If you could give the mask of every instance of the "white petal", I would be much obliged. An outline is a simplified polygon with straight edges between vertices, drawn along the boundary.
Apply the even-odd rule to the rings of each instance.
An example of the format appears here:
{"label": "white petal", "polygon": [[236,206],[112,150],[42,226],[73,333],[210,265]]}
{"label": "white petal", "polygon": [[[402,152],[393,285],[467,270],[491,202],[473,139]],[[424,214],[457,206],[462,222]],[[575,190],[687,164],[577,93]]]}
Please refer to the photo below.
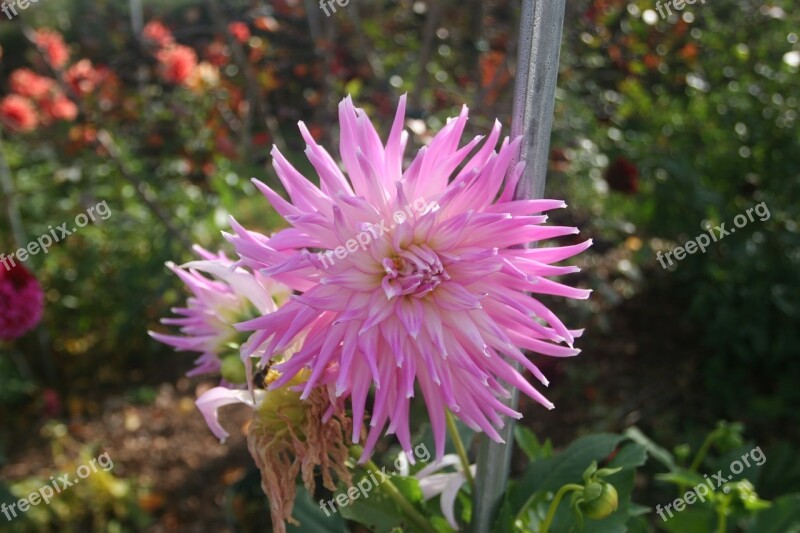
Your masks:
{"label": "white petal", "polygon": [[275,306],[270,294],[264,287],[260,285],[253,275],[242,269],[234,269],[230,266],[220,261],[193,261],[182,265],[183,268],[196,270],[210,274],[227,283],[238,296],[246,298],[262,313],[266,314],[275,311]]}
{"label": "white petal", "polygon": [[448,454],[443,456],[441,462],[430,464],[425,467],[415,474],[415,477],[420,480],[449,466],[453,466],[460,470],[461,470],[460,464],[461,464],[459,457],[454,454]]}
{"label": "white petal", "polygon": [[455,479],[459,477],[463,477],[461,473],[447,473],[443,474],[437,474],[431,475],[419,480],[419,485],[423,495],[423,499],[426,501],[442,493],[450,484]]}
{"label": "white petal", "polygon": [[455,519],[454,512],[455,514],[455,500],[460,489],[466,480],[465,476],[462,473],[458,473],[456,478],[451,481],[444,490],[440,499],[440,507],[443,514],[449,523],[454,529],[458,530],[458,525]]}
{"label": "white petal", "polygon": [[234,390],[223,387],[215,387],[201,395],[196,401],[196,405],[203,415],[210,430],[223,442],[227,439],[229,435],[221,425],[218,419],[218,409],[223,406],[238,403],[242,403],[254,408],[262,401],[265,393],[264,391],[258,390],[252,393],[246,390]]}

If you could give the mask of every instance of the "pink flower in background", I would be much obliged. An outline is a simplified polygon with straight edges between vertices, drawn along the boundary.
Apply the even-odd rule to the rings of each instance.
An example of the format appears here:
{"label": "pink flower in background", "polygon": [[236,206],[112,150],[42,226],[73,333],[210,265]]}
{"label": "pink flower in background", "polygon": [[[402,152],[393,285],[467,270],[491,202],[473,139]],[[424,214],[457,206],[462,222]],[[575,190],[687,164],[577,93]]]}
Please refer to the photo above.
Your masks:
{"label": "pink flower in background", "polygon": [[159,47],[165,47],[174,43],[174,38],[171,31],[161,22],[156,20],[148,22],[143,29],[142,34],[144,38]]}
{"label": "pink flower in background", "polygon": [[[14,340],[36,327],[41,320],[44,303],[44,295],[38,281],[27,269],[17,262],[12,265],[11,261],[6,258],[6,263],[0,265],[0,340]],[[8,270],[6,265],[11,266]]]}
{"label": "pink flower in background", "polygon": [[181,45],[174,45],[159,51],[156,55],[160,69],[160,74],[165,81],[176,84],[184,84],[189,78],[197,64],[197,56],[194,50],[188,47]]}
{"label": "pink flower in background", "polygon": [[30,131],[36,128],[38,121],[36,113],[32,102],[28,99],[24,97],[12,94],[5,97],[0,101],[0,120],[15,130],[24,131]]}
{"label": "pink flower in background", "polygon": [[192,294],[185,307],[171,309],[179,317],[162,319],[162,324],[180,327],[181,336],[149,332],[153,338],[182,351],[193,351],[201,354],[194,369],[187,374],[191,376],[219,372],[221,363],[221,355],[232,350],[227,345],[241,336],[232,325],[249,317],[271,313],[277,307],[272,298],[286,291],[280,285],[240,268],[233,267],[233,263],[223,254],[214,255],[196,246],[195,251],[205,260],[191,262],[180,267],[171,264],[167,265],[186,285]]}
{"label": "pink flower in background", "polygon": [[36,32],[34,39],[37,45],[43,49],[46,59],[50,65],[57,69],[63,67],[69,59],[69,51],[60,33],[47,29],[41,29]]}
{"label": "pink flower in background", "polygon": [[522,417],[500,401],[510,394],[501,384],[503,380],[550,409],[554,406],[510,364],[518,361],[546,386],[548,381],[520,349],[560,358],[580,353],[571,346],[580,332],[569,330],[537,297],[543,294],[586,299],[590,291],[573,288],[547,278],[578,271],[577,267],[552,265],[590,247],[590,241],[570,246],[526,249],[519,246],[578,233],[576,228],[544,225],[543,211],[566,206],[558,200],[512,200],[523,166],[510,166],[518,151],[519,140],[505,139],[496,151],[501,126],[497,121],[483,145],[481,136],[458,148],[468,113],[467,107],[418,152],[407,169],[402,166],[408,135],[403,129],[406,97],[402,98],[385,146],[367,116],[347,98],[339,105],[340,153],[347,176],[342,173],[333,158],[317,144],[301,122],[300,128],[307,145],[306,154],[319,176],[320,188],[295,169],[276,148],[272,151],[274,167],[291,200],[287,201],[262,182],[254,183],[291,226],[269,237],[249,231],[232,220],[233,234],[228,236],[244,264],[285,284],[298,293],[276,312],[236,325],[241,331],[254,332],[244,356],[262,353],[262,364],[295,343],[301,343],[297,352],[273,368],[282,375],[270,387],[281,387],[306,367],[311,369],[301,397],[305,398],[319,385],[328,385],[337,398],[350,398],[353,414],[353,442],[358,442],[372,385],[375,393],[362,461],[368,457],[381,433],[396,434],[404,450],[410,452],[409,404],[417,386],[426,403],[435,438],[437,459],[444,455],[446,409],[451,411],[471,428],[499,441],[503,415]]}
{"label": "pink flower in background", "polygon": [[50,94],[55,85],[54,80],[37,74],[29,69],[21,68],[11,73],[10,78],[10,88],[12,92],[18,95],[36,100],[41,100]]}

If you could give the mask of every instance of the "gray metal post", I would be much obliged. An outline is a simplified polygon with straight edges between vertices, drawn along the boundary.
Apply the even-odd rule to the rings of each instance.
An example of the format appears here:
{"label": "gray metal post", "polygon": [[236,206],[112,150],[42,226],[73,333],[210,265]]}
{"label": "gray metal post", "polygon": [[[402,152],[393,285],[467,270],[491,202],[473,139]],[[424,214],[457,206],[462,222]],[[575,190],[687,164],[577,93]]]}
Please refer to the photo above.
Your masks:
{"label": "gray metal post", "polygon": [[[526,161],[525,173],[516,190],[516,198],[525,199],[543,198],[549,154],[549,143],[553,120],[554,102],[565,8],[565,0],[523,0],[519,36],[519,55],[517,65],[511,132],[512,137],[523,136],[519,160]],[[514,420],[508,420],[506,425],[500,433],[507,444],[497,444],[482,435],[479,449],[476,482],[476,493],[473,497],[473,509],[472,532],[477,533],[486,533],[490,531],[507,484],[513,441]],[[510,404],[516,408],[518,401],[518,394],[515,389]]]}

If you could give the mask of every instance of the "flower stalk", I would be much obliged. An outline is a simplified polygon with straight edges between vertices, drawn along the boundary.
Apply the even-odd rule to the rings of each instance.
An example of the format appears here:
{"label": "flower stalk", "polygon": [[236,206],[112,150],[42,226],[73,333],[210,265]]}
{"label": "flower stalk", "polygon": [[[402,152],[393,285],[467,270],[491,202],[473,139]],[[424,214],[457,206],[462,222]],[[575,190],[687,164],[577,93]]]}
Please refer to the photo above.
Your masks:
{"label": "flower stalk", "polygon": [[[539,530],[539,533],[548,533],[550,527],[554,518],[561,501],[566,494],[573,491],[583,490],[584,486],[577,484],[566,484],[559,489],[549,507],[545,520]],[[523,510],[523,511],[527,509],[527,505]]]}
{"label": "flower stalk", "polygon": [[475,482],[470,468],[470,464],[466,449],[458,430],[455,419],[449,409],[446,413],[446,417],[447,427],[453,441],[453,445],[460,460],[464,475],[473,494],[475,490]]}
{"label": "flower stalk", "polygon": [[[436,533],[436,531],[429,522],[403,495],[390,479],[384,478],[380,485],[381,490],[390,498],[395,502],[405,516],[416,525],[419,530],[428,533]],[[381,475],[381,471],[373,461],[369,460],[363,466],[370,474]],[[355,445],[350,448],[350,456],[357,462],[363,453],[363,447]]]}

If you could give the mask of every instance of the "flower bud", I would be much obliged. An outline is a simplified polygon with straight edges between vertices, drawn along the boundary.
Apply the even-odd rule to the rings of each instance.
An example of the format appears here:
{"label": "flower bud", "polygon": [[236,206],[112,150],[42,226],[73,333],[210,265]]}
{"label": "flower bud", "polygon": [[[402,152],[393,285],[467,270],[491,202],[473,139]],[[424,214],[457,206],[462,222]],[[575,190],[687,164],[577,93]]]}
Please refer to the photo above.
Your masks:
{"label": "flower bud", "polygon": [[595,520],[603,519],[615,512],[618,506],[618,493],[614,486],[604,481],[592,481],[585,486],[583,493],[583,500],[579,507],[585,516]]}
{"label": "flower bud", "polygon": [[583,472],[583,490],[578,489],[572,496],[572,508],[576,513],[579,523],[583,524],[583,515],[595,520],[606,518],[618,509],[618,493],[613,485],[605,481],[606,477],[619,472],[622,468],[606,468],[598,469],[596,460]]}

